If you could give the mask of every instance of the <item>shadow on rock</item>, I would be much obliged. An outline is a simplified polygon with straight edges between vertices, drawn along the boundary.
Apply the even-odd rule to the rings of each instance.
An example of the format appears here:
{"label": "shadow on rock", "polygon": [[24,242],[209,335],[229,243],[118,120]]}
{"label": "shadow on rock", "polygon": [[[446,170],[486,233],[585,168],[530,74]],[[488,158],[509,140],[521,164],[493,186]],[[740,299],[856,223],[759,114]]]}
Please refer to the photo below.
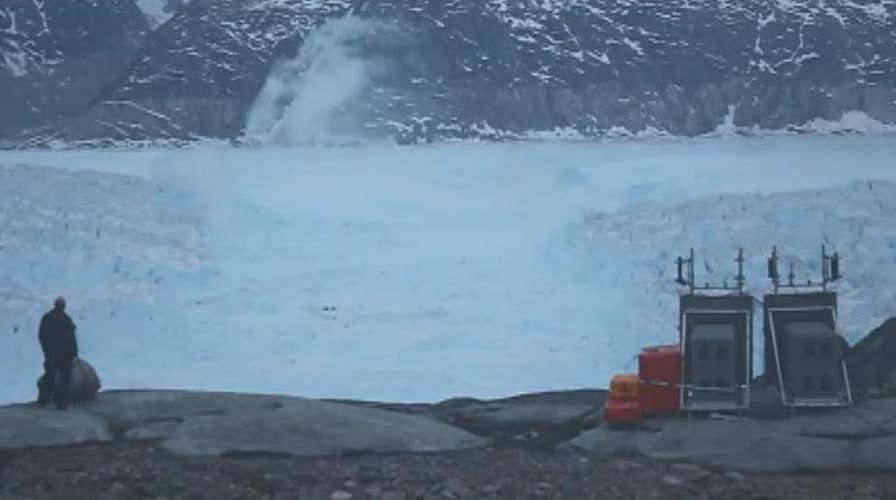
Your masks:
{"label": "shadow on rock", "polygon": [[482,400],[471,398],[454,398],[435,404],[394,404],[359,401],[336,401],[341,403],[357,405],[416,415],[426,416],[483,437],[491,438],[496,445],[519,445],[539,447],[548,447],[568,441],[586,430],[597,427],[602,422],[602,408],[608,393],[604,390],[584,389],[580,390],[527,394],[494,400]]}

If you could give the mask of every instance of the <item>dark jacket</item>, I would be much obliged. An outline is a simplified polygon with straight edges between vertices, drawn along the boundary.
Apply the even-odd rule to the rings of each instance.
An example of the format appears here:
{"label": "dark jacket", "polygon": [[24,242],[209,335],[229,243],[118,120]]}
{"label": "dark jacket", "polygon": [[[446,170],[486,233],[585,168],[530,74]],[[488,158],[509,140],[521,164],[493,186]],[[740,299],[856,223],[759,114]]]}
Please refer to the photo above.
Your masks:
{"label": "dark jacket", "polygon": [[71,318],[62,310],[54,309],[43,316],[40,323],[39,332],[39,340],[46,360],[50,362],[70,361],[78,356],[78,348],[75,333],[76,327]]}

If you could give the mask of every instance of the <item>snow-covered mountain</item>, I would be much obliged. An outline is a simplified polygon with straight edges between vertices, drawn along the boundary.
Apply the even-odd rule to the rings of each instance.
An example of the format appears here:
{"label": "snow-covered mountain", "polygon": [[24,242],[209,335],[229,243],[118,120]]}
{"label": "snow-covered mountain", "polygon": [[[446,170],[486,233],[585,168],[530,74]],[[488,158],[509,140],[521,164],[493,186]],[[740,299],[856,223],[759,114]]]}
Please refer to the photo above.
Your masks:
{"label": "snow-covered mountain", "polygon": [[82,112],[99,92],[127,68],[149,31],[146,19],[132,0],[68,0],[64,1],[6,0],[0,4],[0,131],[14,131],[41,124],[51,124],[58,116]]}
{"label": "snow-covered mountain", "polygon": [[[333,106],[311,116],[319,127],[322,121],[330,133],[392,138],[408,141],[441,137],[498,137],[548,131],[595,135],[644,132],[695,136],[723,125],[777,129],[800,125],[816,119],[837,120],[846,112],[859,111],[880,122],[896,123],[896,0],[690,0],[683,2],[615,0],[520,1],[516,0],[192,0],[154,31],[126,70],[98,96],[88,111],[56,128],[67,139],[242,136],[257,101],[266,101],[273,128],[295,101],[303,108],[328,99]],[[355,84],[346,87],[344,67],[354,68]],[[142,1],[145,12],[157,11],[162,2]],[[356,21],[330,27],[334,19],[350,16]],[[312,51],[305,42],[318,36]],[[348,92],[333,99],[332,92]]]}

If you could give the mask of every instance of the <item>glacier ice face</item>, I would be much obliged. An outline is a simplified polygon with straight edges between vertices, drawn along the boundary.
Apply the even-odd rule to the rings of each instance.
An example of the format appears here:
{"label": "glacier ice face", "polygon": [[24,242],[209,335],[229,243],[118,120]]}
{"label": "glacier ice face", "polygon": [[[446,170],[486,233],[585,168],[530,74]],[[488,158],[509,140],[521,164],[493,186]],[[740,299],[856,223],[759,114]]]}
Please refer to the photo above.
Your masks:
{"label": "glacier ice face", "polygon": [[645,345],[676,340],[674,258],[694,245],[701,263],[698,279],[720,280],[734,274],[736,247],[745,246],[749,289],[760,294],[765,288],[762,258],[776,244],[802,277],[814,277],[821,243],[843,254],[844,280],[838,285],[843,332],[853,341],[896,311],[893,227],[896,143],[892,137],[770,137],[590,143],[459,144],[424,147],[320,147],[248,149],[206,145],[181,150],[0,152],[0,352],[3,356],[4,402],[32,399],[40,362],[34,327],[54,296],[65,293],[79,327],[84,356],[95,365],[107,388],[188,388],[405,401],[429,401],[459,395],[494,397],[520,392],[605,385],[612,373],[637,369],[632,357]]}

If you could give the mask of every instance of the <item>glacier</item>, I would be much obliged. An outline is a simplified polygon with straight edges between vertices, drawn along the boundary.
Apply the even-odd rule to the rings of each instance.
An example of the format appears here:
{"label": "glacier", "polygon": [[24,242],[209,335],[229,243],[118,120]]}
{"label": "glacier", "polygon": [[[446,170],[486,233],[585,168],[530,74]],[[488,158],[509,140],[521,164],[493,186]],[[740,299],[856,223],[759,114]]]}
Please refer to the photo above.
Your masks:
{"label": "glacier", "polygon": [[65,294],[79,331],[82,355],[98,368],[106,389],[171,388],[290,394],[309,397],[428,402],[456,396],[497,397],[532,391],[605,386],[613,372],[637,370],[635,357],[642,346],[676,341],[674,258],[696,247],[698,281],[734,281],[736,248],[746,249],[748,290],[760,296],[769,288],[762,265],[773,244],[801,278],[817,279],[821,244],[843,255],[844,280],[838,284],[843,334],[853,343],[896,310],[896,136],[785,136],[585,142],[460,143],[407,147],[383,145],[250,148],[209,142],[180,149],[29,151],[0,151],[0,403],[32,401],[41,361],[35,326],[56,295]]}

